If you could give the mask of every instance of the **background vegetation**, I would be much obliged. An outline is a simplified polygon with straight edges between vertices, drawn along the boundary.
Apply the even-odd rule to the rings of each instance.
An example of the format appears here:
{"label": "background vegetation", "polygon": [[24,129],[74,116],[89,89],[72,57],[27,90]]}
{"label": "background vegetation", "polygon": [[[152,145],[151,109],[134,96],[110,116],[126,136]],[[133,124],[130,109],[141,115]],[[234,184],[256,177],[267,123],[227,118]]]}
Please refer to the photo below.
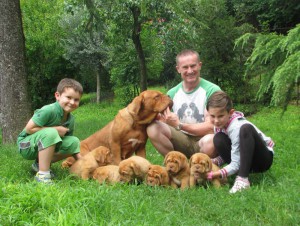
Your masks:
{"label": "background vegetation", "polygon": [[[234,177],[230,178],[229,185],[217,190],[210,187],[206,189],[200,187],[183,191],[143,185],[124,185],[118,184],[114,186],[100,185],[95,180],[83,181],[70,176],[68,172],[60,168],[60,163],[53,164],[52,168],[56,175],[55,185],[51,186],[37,184],[33,179],[34,174],[30,171],[32,162],[24,159],[18,154],[15,145],[0,145],[0,225],[158,225],[295,225],[300,225],[299,188],[300,184],[299,161],[298,155],[299,149],[299,108],[290,105],[281,119],[281,110],[272,108],[264,108],[259,112],[248,119],[253,122],[269,136],[273,138],[276,144],[275,149],[274,163],[271,169],[263,174],[250,174],[251,189],[234,195],[229,195],[229,189],[233,183]],[[100,128],[113,118],[122,105],[118,102],[88,103],[89,96],[85,96],[83,105],[74,112],[77,120],[75,134],[82,140]],[[147,148],[147,158],[154,164],[162,164],[163,159],[149,142]]]}
{"label": "background vegetation", "polygon": [[284,106],[299,94],[299,76],[300,28],[296,26],[300,21],[300,2],[293,0],[284,1],[278,0],[268,0],[264,1],[248,0],[243,1],[233,0],[188,1],[184,0],[168,1],[146,0],[116,0],[110,1],[88,0],[56,0],[50,1],[21,0],[21,5],[26,43],[26,54],[29,85],[34,109],[52,101],[52,95],[59,80],[64,77],[71,77],[79,80],[83,85],[86,93],[97,92],[97,100],[100,101],[108,95],[115,95],[123,101],[125,105],[142,90],[146,89],[148,85],[162,85],[168,88],[178,82],[179,78],[175,70],[175,56],[180,50],[188,48],[194,49],[200,53],[203,64],[201,76],[217,84],[234,98],[235,103],[253,104],[257,101],[266,105]]}

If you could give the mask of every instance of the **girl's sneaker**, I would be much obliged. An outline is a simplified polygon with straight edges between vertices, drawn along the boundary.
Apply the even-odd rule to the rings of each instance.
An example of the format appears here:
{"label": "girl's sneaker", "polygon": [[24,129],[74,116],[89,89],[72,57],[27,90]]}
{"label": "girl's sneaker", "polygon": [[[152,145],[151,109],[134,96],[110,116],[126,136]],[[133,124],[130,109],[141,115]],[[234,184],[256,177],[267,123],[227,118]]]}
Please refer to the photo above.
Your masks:
{"label": "girl's sneaker", "polygon": [[248,179],[249,178],[244,178],[237,176],[235,182],[233,186],[230,190],[229,193],[233,194],[234,193],[239,192],[246,189],[250,188],[250,183]]}
{"label": "girl's sneaker", "polygon": [[52,179],[51,174],[41,174],[37,173],[35,177],[35,179],[38,183],[39,182],[46,184],[51,184],[53,183]]}

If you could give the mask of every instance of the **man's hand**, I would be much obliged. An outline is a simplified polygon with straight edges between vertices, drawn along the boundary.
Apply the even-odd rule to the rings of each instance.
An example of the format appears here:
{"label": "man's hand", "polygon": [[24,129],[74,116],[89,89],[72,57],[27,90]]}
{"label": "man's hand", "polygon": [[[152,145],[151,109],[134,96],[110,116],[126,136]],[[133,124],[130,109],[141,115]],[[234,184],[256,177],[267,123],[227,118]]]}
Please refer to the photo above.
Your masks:
{"label": "man's hand", "polygon": [[171,126],[174,127],[178,126],[178,125],[180,122],[178,117],[175,113],[171,112],[169,108],[168,108],[163,112],[162,117],[164,118],[165,122],[166,123]]}

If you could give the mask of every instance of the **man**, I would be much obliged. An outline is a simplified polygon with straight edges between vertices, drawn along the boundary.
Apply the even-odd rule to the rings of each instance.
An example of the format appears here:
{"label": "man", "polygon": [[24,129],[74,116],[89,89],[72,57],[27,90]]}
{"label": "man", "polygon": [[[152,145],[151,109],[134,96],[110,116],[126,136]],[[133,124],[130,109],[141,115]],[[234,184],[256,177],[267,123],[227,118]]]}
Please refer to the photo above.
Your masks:
{"label": "man", "polygon": [[172,113],[169,108],[164,113],[159,116],[155,122],[148,126],[147,131],[149,138],[156,149],[164,156],[170,151],[173,150],[179,151],[183,153],[189,158],[193,154],[199,152],[207,154],[212,158],[216,156],[216,152],[213,145],[213,125],[210,121],[205,107],[207,99],[216,91],[221,90],[218,86],[200,77],[200,72],[202,63],[197,52],[192,50],[184,50],[177,55],[176,60],[177,65],[176,68],[182,79],[181,83],[169,90],[167,94],[172,98],[173,102]]}

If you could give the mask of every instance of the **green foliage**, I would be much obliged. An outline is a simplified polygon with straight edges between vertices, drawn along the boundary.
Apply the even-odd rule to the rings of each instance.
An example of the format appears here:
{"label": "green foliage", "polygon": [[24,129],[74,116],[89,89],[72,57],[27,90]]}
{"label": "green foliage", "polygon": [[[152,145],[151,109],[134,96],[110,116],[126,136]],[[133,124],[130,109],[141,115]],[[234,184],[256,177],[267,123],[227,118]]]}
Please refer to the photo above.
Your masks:
{"label": "green foliage", "polygon": [[104,66],[108,57],[106,39],[106,27],[104,20],[103,10],[95,11],[95,6],[93,5],[93,1],[85,1],[85,5],[81,2],[71,2],[65,3],[65,8],[63,16],[60,22],[60,26],[67,32],[65,38],[61,40],[64,51],[63,55],[65,59],[71,62],[74,67],[79,69],[78,75],[80,76],[80,80],[84,86],[86,92],[96,92],[96,84],[97,76],[100,76],[100,88],[106,90],[111,89],[110,80],[107,71]]}
{"label": "green foliage", "polygon": [[259,91],[257,94],[257,99],[262,99],[266,93],[272,92],[271,105],[286,107],[291,99],[291,94],[300,76],[299,70],[300,66],[299,58],[300,56],[300,23],[296,28],[292,29],[286,36],[274,34],[257,34],[255,35],[247,34],[236,40],[236,45],[245,45],[251,37],[256,40],[253,52],[247,61],[247,68],[246,75],[255,75],[253,76],[261,75],[261,82]]}
{"label": "green foliage", "polygon": [[[300,225],[299,188],[299,150],[299,107],[289,106],[285,115],[282,118],[280,109],[272,108],[264,108],[249,119],[275,141],[275,152],[273,165],[269,171],[263,174],[250,174],[251,188],[239,194],[230,195],[228,191],[233,182],[233,178],[229,179],[230,184],[219,189],[199,187],[183,191],[158,187],[149,187],[143,184],[135,185],[118,184],[114,186],[102,185],[92,180],[86,181],[80,180],[69,175],[68,171],[60,168],[60,163],[53,164],[52,168],[56,175],[55,183],[52,187],[36,183],[33,179],[34,174],[30,170],[31,161],[23,159],[16,151],[16,145],[0,145],[0,225],[7,225],[145,225],[241,225],[255,225],[259,224],[268,225]],[[103,103],[99,104],[86,104],[75,111],[76,121],[75,135],[83,139],[101,128],[112,119],[120,107],[117,103]],[[163,158],[153,147],[149,141],[147,147],[147,157],[153,164],[162,164]]]}
{"label": "green foliage", "polygon": [[63,8],[63,1],[61,0],[50,1],[44,0],[39,1],[31,0],[22,0],[21,5],[23,20],[24,33],[26,41],[26,60],[30,95],[32,99],[33,108],[41,107],[44,103],[49,103],[53,101],[53,94],[56,90],[57,83],[64,77],[73,77],[72,73],[73,69],[69,67],[69,63],[62,58],[63,50],[60,45],[60,39],[64,37],[65,33],[59,25],[59,21]]}
{"label": "green foliage", "polygon": [[248,23],[252,24],[255,28],[261,32],[274,32],[282,34],[286,34],[290,29],[296,26],[296,24],[300,22],[299,12],[300,8],[300,4],[299,1],[295,0],[284,1],[280,0],[265,0],[261,1],[245,0],[242,1],[238,0],[227,0],[228,10],[231,14],[235,16],[237,22],[242,23]]}

